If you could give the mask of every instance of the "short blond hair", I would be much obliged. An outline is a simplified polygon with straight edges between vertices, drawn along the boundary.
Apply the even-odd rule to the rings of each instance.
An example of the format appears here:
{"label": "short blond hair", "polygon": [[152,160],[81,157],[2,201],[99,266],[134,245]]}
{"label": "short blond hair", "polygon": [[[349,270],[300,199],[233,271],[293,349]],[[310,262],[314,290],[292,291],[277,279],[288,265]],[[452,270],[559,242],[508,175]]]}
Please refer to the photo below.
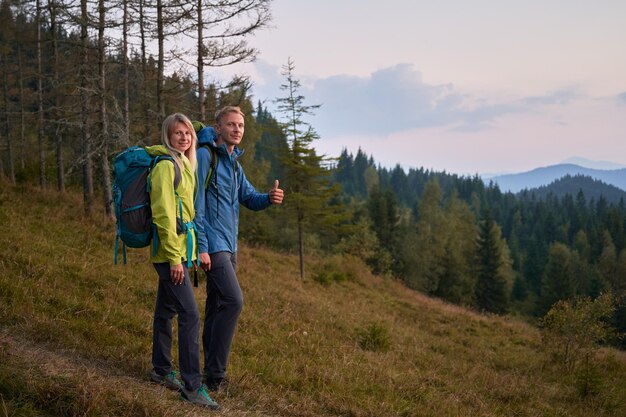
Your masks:
{"label": "short blond hair", "polygon": [[240,107],[236,106],[226,106],[216,111],[215,116],[215,124],[219,124],[221,119],[225,114],[230,113],[236,113],[240,115],[245,118],[245,114],[241,111]]}

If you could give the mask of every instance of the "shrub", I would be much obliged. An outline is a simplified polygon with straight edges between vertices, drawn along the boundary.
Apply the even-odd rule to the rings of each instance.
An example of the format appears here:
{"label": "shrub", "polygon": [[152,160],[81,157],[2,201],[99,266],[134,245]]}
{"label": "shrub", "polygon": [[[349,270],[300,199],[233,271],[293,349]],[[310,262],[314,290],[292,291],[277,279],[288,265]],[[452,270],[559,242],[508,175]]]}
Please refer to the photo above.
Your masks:
{"label": "shrub", "polygon": [[554,359],[565,366],[568,370],[572,370],[584,359],[586,355],[594,351],[600,344],[608,341],[616,335],[615,330],[609,325],[615,306],[614,298],[609,294],[605,294],[593,300],[586,298],[558,301],[548,312],[541,321],[543,343]]}
{"label": "shrub", "polygon": [[573,300],[559,301],[551,308],[541,321],[543,346],[552,358],[574,377],[577,389],[581,396],[594,395],[602,391],[600,387],[602,382],[596,365],[595,354],[601,344],[607,342],[616,336],[616,332],[609,323],[615,308],[614,298],[608,293],[593,300],[586,298],[580,298]]}
{"label": "shrub", "polygon": [[357,339],[359,347],[365,350],[374,351],[380,351],[384,352],[388,351],[391,345],[391,340],[390,333],[387,326],[379,322],[373,322],[357,330]]}
{"label": "shrub", "polygon": [[351,257],[334,256],[320,265],[313,277],[315,281],[324,285],[329,285],[333,282],[341,282],[355,279],[356,278],[351,266],[352,262]]}

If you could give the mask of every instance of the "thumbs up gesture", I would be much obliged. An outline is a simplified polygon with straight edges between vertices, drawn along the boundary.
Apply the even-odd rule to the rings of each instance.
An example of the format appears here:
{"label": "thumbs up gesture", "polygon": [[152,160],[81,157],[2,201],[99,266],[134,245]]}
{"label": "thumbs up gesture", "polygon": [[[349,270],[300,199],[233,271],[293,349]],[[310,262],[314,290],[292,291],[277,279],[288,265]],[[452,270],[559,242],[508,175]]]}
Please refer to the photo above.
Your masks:
{"label": "thumbs up gesture", "polygon": [[279,181],[276,179],[274,183],[274,187],[269,191],[269,197],[270,203],[274,205],[278,205],[282,204],[283,200],[284,194],[283,190],[279,188]]}

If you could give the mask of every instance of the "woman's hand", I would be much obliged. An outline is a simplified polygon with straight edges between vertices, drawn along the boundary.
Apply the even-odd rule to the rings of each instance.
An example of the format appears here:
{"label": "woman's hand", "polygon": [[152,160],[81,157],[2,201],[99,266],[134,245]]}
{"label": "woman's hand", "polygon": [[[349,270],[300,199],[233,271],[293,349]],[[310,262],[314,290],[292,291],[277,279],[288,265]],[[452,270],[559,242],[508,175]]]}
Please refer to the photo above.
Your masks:
{"label": "woman's hand", "polygon": [[184,269],[182,263],[179,264],[170,266],[170,278],[173,284],[175,285],[179,285],[183,283],[184,281]]}

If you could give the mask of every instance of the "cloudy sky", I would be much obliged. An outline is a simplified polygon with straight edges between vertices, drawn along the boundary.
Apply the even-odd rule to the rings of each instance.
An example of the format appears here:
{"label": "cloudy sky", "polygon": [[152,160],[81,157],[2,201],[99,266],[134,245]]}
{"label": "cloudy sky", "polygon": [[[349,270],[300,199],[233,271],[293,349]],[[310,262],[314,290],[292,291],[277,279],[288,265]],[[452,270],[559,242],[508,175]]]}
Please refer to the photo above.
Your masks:
{"label": "cloudy sky", "polygon": [[250,38],[250,44],[261,50],[257,62],[231,68],[217,78],[232,72],[249,75],[254,83],[253,94],[272,110],[272,99],[281,95],[281,69],[291,57],[307,104],[321,104],[314,117],[307,119],[322,137],[313,144],[319,152],[336,157],[344,147],[354,154],[359,147],[383,166],[421,167],[461,174],[487,174],[524,171],[562,162],[572,157],[626,164],[626,0],[387,0],[273,0],[273,27]]}

